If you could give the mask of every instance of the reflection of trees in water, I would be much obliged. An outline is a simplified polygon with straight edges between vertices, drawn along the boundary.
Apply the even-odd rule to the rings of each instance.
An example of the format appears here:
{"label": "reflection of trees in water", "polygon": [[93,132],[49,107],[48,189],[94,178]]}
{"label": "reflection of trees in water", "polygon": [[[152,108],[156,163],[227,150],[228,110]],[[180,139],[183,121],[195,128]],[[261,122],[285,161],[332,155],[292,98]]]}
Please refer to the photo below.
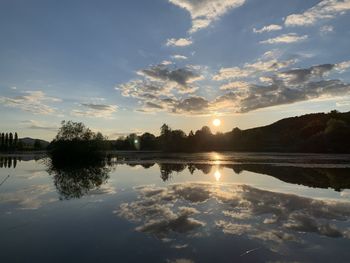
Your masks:
{"label": "reflection of trees in water", "polygon": [[245,170],[250,171],[256,173],[269,175],[274,177],[282,181],[290,183],[312,187],[321,188],[331,188],[336,191],[340,191],[343,189],[350,189],[350,178],[349,176],[350,172],[350,168],[334,168],[304,167],[286,166],[282,166],[255,164],[233,164],[229,165],[224,165],[224,167],[230,168],[234,170],[234,172],[238,174]]}
{"label": "reflection of trees in water", "polygon": [[15,156],[3,156],[1,157],[0,158],[0,168],[16,168],[17,164],[18,159],[20,162],[20,158],[19,158]]}
{"label": "reflection of trees in water", "polygon": [[159,163],[161,178],[164,181],[168,181],[171,176],[172,173],[175,172],[179,173],[183,171],[187,168],[191,174],[193,174],[195,170],[199,170],[203,172],[205,174],[209,174],[211,171],[213,165],[209,164],[186,164],[182,163],[178,164],[174,163],[169,164]]}
{"label": "reflection of trees in water", "polygon": [[154,163],[145,163],[140,165],[142,166],[142,167],[146,169],[148,169],[154,166],[156,164]]}
{"label": "reflection of trees in water", "polygon": [[213,166],[223,168],[228,168],[233,170],[236,174],[240,174],[243,171],[247,171],[272,176],[282,181],[290,183],[319,188],[331,188],[337,191],[341,191],[343,189],[350,189],[350,168],[334,168],[306,167],[284,166],[278,166],[266,164],[222,164],[218,165],[214,164],[177,163],[158,163],[160,170],[160,176],[163,181],[168,181],[174,171],[178,173],[183,171],[187,168],[192,175],[197,170],[198,170],[205,174],[209,174],[212,170]]}
{"label": "reflection of trees in water", "polygon": [[79,198],[88,193],[89,191],[97,189],[105,183],[109,177],[109,173],[111,170],[108,165],[109,161],[107,160],[94,163],[82,164],[76,165],[72,164],[68,165],[63,165],[61,162],[58,166],[54,161],[50,160],[48,166],[48,173],[53,176],[55,186],[60,196],[60,199],[66,199]]}
{"label": "reflection of trees in water", "polygon": [[164,182],[165,181],[169,180],[170,177],[173,172],[177,172],[178,173],[183,171],[187,166],[186,164],[175,164],[177,163],[165,164],[161,163],[159,164],[161,176],[161,178]]}

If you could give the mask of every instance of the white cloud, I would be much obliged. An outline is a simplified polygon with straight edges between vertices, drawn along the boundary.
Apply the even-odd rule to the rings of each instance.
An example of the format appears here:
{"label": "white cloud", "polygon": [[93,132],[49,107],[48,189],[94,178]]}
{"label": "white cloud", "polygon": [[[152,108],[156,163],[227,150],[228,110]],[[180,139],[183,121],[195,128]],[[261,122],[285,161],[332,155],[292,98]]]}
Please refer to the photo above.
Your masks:
{"label": "white cloud", "polygon": [[272,25],[265,26],[260,29],[258,29],[254,28],[253,31],[255,33],[260,33],[273,31],[277,31],[282,29],[282,26],[274,24],[270,24]]}
{"label": "white cloud", "polygon": [[297,59],[291,59],[279,61],[278,58],[279,55],[277,51],[268,51],[259,59],[253,63],[246,63],[243,67],[239,67],[221,68],[218,73],[214,75],[213,80],[219,81],[223,80],[232,79],[241,79],[254,76],[258,74],[269,72],[273,72],[283,68],[289,67],[297,62]]}
{"label": "white cloud", "polygon": [[324,25],[326,26],[322,26],[320,29],[320,33],[323,35],[330,33],[334,31],[334,27],[329,25]]}
{"label": "white cloud", "polygon": [[176,54],[176,55],[171,56],[172,59],[181,60],[186,60],[189,58],[183,55]]}
{"label": "white cloud", "polygon": [[232,82],[225,84],[220,87],[220,90],[226,90],[239,89],[243,89],[248,88],[251,84],[247,82],[243,81],[236,81]]}
{"label": "white cloud", "polygon": [[12,97],[0,97],[0,101],[6,106],[20,109],[24,111],[30,112],[36,114],[43,114],[43,115],[56,113],[56,109],[46,104],[49,102],[61,102],[62,100],[57,98],[46,96],[43,91],[26,91],[21,93],[24,95]]}
{"label": "white cloud", "polygon": [[287,43],[291,43],[303,41],[307,39],[308,37],[309,36],[305,35],[300,36],[295,33],[287,33],[289,34],[284,34],[279,36],[262,41],[259,43],[266,44],[272,44]]}
{"label": "white cloud", "polygon": [[350,59],[349,61],[345,61],[340,63],[335,64],[335,69],[340,72],[344,72],[345,71],[349,68],[350,68]]}
{"label": "white cloud", "polygon": [[116,105],[97,104],[91,103],[82,103],[81,106],[88,109],[75,109],[70,113],[74,116],[87,117],[103,118],[107,118],[108,119],[112,117],[112,114],[116,112],[118,108]]}
{"label": "white cloud", "polygon": [[194,42],[191,39],[187,38],[178,38],[180,39],[170,38],[172,39],[168,39],[166,45],[169,46],[183,47],[191,45]]}
{"label": "white cloud", "polygon": [[26,125],[29,129],[42,130],[57,131],[59,127],[60,126],[56,125],[50,124],[46,122],[43,122],[35,120],[26,120],[21,122]]}
{"label": "white cloud", "polygon": [[[337,70],[335,64],[324,64],[302,69],[294,69],[276,73],[262,80],[266,83],[266,85],[248,84],[243,88],[237,88],[225,89],[230,91],[223,95],[219,96],[213,101],[208,104],[216,110],[223,110],[233,112],[247,112],[262,108],[274,106],[321,98],[342,96],[350,94],[350,85],[339,80],[335,79],[330,80],[324,79],[333,69]],[[227,83],[225,87],[235,87],[237,82]]]}
{"label": "white cloud", "polygon": [[245,0],[169,0],[169,2],[182,8],[186,10],[190,13],[192,21],[192,27],[188,32],[193,33],[201,29],[208,27],[212,22],[216,20],[221,16],[228,12],[230,10],[242,6],[245,2]]}
{"label": "white cloud", "polygon": [[200,67],[190,66],[179,68],[173,68],[162,64],[144,69],[137,72],[141,79],[135,79],[120,85],[114,89],[121,92],[122,96],[137,99],[142,106],[135,111],[146,113],[151,113],[161,111],[167,111],[173,113],[177,113],[186,111],[198,111],[203,108],[206,102],[195,96],[193,94],[198,88],[195,83],[203,78]]}
{"label": "white cloud", "polygon": [[292,14],[286,17],[285,22],[285,26],[309,26],[314,24],[318,21],[322,19],[330,19],[334,18],[339,15],[343,14],[350,10],[350,0],[323,0],[316,5],[301,14]]}
{"label": "white cloud", "polygon": [[171,61],[167,60],[163,60],[160,64],[167,66],[165,65],[170,65],[173,63]]}

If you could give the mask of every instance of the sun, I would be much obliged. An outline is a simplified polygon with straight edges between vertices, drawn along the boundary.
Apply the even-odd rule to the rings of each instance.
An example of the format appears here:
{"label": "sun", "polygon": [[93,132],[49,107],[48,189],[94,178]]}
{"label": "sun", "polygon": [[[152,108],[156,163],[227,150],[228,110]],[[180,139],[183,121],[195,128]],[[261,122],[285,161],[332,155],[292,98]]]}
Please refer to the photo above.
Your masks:
{"label": "sun", "polygon": [[217,127],[221,125],[221,120],[219,119],[214,119],[212,123],[213,123],[213,125]]}

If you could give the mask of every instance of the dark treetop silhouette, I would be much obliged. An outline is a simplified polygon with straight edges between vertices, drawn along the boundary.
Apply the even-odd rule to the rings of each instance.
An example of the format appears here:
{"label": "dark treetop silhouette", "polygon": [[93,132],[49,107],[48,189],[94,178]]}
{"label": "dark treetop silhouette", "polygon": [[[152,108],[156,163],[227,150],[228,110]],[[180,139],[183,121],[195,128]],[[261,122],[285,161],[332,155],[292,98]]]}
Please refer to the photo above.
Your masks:
{"label": "dark treetop silhouette", "polygon": [[52,161],[55,166],[58,166],[60,162],[64,163],[64,164],[72,162],[72,163],[76,164],[80,162],[84,163],[88,162],[89,163],[98,162],[105,157],[105,153],[108,145],[105,138],[101,133],[94,133],[82,123],[75,122],[69,121],[67,122],[63,121],[61,127],[58,132],[55,139],[51,142],[48,148]]}

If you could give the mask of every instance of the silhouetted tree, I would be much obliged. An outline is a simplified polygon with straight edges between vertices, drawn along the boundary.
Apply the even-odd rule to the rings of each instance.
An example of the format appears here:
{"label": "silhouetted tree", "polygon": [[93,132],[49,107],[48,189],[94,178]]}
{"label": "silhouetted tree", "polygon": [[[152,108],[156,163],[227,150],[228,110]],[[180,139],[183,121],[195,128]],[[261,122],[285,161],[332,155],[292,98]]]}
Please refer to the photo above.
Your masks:
{"label": "silhouetted tree", "polygon": [[163,151],[167,151],[171,150],[168,148],[171,147],[172,142],[171,141],[171,131],[170,127],[166,124],[163,124],[161,127],[160,138],[161,144],[161,148]]}
{"label": "silhouetted tree", "polygon": [[34,149],[37,150],[41,150],[42,149],[42,145],[39,139],[36,139],[34,142]]}
{"label": "silhouetted tree", "polygon": [[3,133],[1,133],[1,142],[0,149],[3,150],[4,150],[5,146],[5,134]]}
{"label": "silhouetted tree", "polygon": [[11,131],[9,134],[9,148],[12,149],[13,147],[13,135]]}
{"label": "silhouetted tree", "polygon": [[7,150],[9,145],[9,137],[7,132],[5,135],[5,142],[4,146],[5,150]]}
{"label": "silhouetted tree", "polygon": [[15,132],[14,139],[14,146],[17,147],[18,141],[18,136],[17,132]]}
{"label": "silhouetted tree", "polygon": [[144,150],[156,150],[157,148],[156,137],[152,134],[147,132],[143,134],[142,134],[140,138],[141,142],[141,149]]}
{"label": "silhouetted tree", "polygon": [[105,139],[101,133],[94,133],[81,122],[62,121],[62,125],[57,134],[55,138],[50,144],[48,148],[50,154],[53,159],[60,160],[64,162],[78,162],[76,161],[85,162],[93,162],[105,156],[105,150],[107,150],[108,146]]}

